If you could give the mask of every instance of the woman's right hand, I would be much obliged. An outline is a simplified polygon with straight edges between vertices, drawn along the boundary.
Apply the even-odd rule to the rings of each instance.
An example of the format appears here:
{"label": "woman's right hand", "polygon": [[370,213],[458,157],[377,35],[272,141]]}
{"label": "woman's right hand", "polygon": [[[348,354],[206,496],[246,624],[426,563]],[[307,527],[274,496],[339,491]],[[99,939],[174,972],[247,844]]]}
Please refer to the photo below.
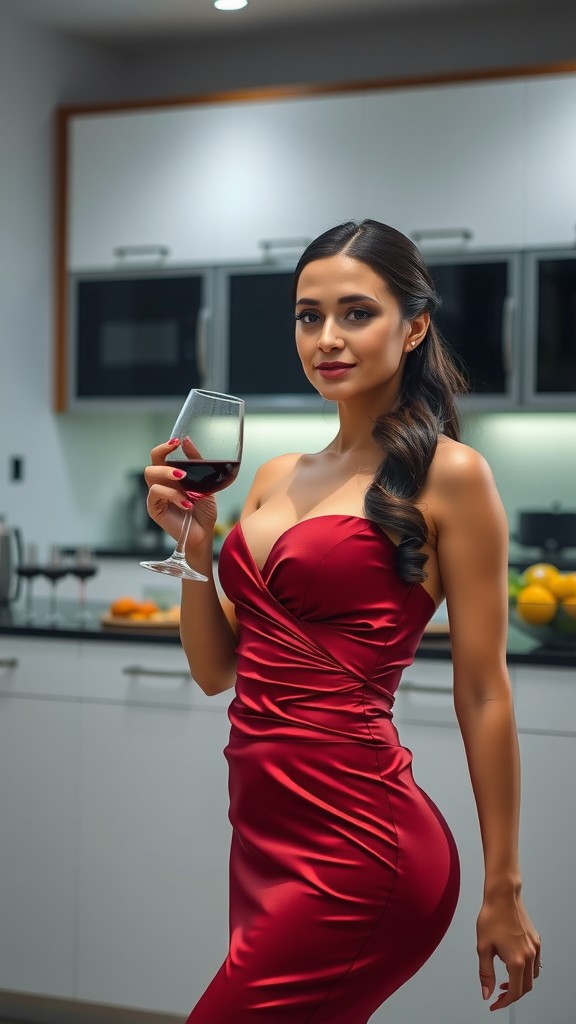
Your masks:
{"label": "woman's right hand", "polygon": [[[177,438],[151,449],[151,465],[147,466],[144,472],[144,476],[149,488],[147,503],[148,515],[177,542],[186,512],[192,512],[192,521],[188,535],[186,546],[187,551],[197,551],[212,544],[215,524],[217,517],[217,506],[213,495],[201,495],[183,491],[176,475],[179,471],[166,462],[166,456],[180,444]],[[186,454],[191,458],[199,457],[197,451],[188,439],[184,439],[187,446]]]}

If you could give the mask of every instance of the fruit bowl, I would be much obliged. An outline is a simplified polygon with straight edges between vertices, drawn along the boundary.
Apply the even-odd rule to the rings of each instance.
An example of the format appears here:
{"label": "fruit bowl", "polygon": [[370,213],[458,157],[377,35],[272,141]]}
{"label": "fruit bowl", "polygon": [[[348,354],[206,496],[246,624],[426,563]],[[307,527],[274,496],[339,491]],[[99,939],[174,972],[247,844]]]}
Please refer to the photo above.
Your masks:
{"label": "fruit bowl", "polygon": [[550,622],[543,624],[528,623],[519,613],[516,606],[516,601],[511,599],[509,605],[509,621],[521,632],[537,640],[543,645],[551,647],[576,648],[576,618],[571,617],[566,611],[559,607]]}
{"label": "fruit bowl", "polygon": [[528,567],[522,575],[511,569],[509,576],[509,619],[511,624],[526,635],[549,647],[576,648],[576,573],[562,573],[553,565],[546,563],[538,563]]}

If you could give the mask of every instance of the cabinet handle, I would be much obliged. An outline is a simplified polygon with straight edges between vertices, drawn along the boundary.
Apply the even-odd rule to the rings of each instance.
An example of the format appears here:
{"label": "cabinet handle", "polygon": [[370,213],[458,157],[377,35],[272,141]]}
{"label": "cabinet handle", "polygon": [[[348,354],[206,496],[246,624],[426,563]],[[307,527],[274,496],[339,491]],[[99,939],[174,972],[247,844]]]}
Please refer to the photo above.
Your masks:
{"label": "cabinet handle", "polygon": [[196,328],[196,345],[195,358],[196,364],[201,384],[205,382],[207,374],[207,353],[208,325],[210,318],[210,309],[207,307],[202,307],[198,312]]}
{"label": "cabinet handle", "polygon": [[407,680],[407,681],[401,683],[398,693],[406,692],[428,694],[452,695],[453,692],[451,687],[447,686],[427,686]]}
{"label": "cabinet handle", "polygon": [[122,670],[123,674],[131,677],[138,676],[161,678],[183,679],[187,682],[191,681],[191,675],[184,670],[152,669],[137,665],[125,666]]}
{"label": "cabinet handle", "polygon": [[459,240],[463,243],[469,241],[473,238],[473,233],[470,229],[464,228],[439,228],[437,229],[416,229],[411,232],[412,239],[416,242],[435,240],[447,240],[454,239]]}
{"label": "cabinet handle", "polygon": [[296,238],[265,239],[260,240],[258,244],[263,251],[263,258],[265,262],[271,262],[273,258],[271,252],[272,249],[286,249],[297,248],[301,250],[305,249],[309,244],[312,239],[304,237],[302,238],[295,237]]}
{"label": "cabinet handle", "polygon": [[0,659],[0,669],[14,669],[18,667],[19,663],[19,659],[14,657],[10,658],[4,658]]}
{"label": "cabinet handle", "polygon": [[131,257],[152,256],[156,256],[160,259],[167,258],[171,250],[167,247],[162,245],[131,245],[127,246],[118,246],[113,249],[114,254],[117,258],[122,259]]}
{"label": "cabinet handle", "polygon": [[502,364],[506,375],[511,375],[513,368],[513,329],[515,306],[514,298],[511,296],[507,296],[504,301],[503,307],[501,349],[502,359]]}

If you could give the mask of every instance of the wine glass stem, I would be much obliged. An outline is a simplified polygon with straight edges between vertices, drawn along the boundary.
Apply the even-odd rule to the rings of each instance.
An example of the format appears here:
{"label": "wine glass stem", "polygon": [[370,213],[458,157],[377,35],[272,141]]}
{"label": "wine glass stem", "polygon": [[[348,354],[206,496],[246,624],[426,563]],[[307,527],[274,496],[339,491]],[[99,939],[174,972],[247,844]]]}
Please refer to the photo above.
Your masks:
{"label": "wine glass stem", "polygon": [[57,616],[57,607],[56,586],[56,582],[52,581],[51,585],[50,604],[50,617],[52,621],[55,621]]}
{"label": "wine glass stem", "polygon": [[177,546],[172,557],[178,559],[185,560],[185,547],[193,517],[193,512],[187,512],[184,518],[180,535]]}
{"label": "wine glass stem", "polygon": [[29,577],[26,582],[26,596],[25,603],[26,613],[26,617],[29,621],[32,616],[32,587],[33,581],[31,577]]}

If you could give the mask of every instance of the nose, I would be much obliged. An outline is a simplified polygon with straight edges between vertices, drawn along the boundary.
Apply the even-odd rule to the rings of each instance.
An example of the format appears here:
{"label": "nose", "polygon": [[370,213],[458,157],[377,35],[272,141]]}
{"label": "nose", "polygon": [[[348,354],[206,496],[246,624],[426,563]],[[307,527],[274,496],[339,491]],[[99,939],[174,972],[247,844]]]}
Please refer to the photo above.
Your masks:
{"label": "nose", "polygon": [[344,346],[344,340],[339,334],[335,321],[330,316],[325,318],[320,335],[318,339],[318,347],[322,352],[327,352],[333,349],[342,349]]}

